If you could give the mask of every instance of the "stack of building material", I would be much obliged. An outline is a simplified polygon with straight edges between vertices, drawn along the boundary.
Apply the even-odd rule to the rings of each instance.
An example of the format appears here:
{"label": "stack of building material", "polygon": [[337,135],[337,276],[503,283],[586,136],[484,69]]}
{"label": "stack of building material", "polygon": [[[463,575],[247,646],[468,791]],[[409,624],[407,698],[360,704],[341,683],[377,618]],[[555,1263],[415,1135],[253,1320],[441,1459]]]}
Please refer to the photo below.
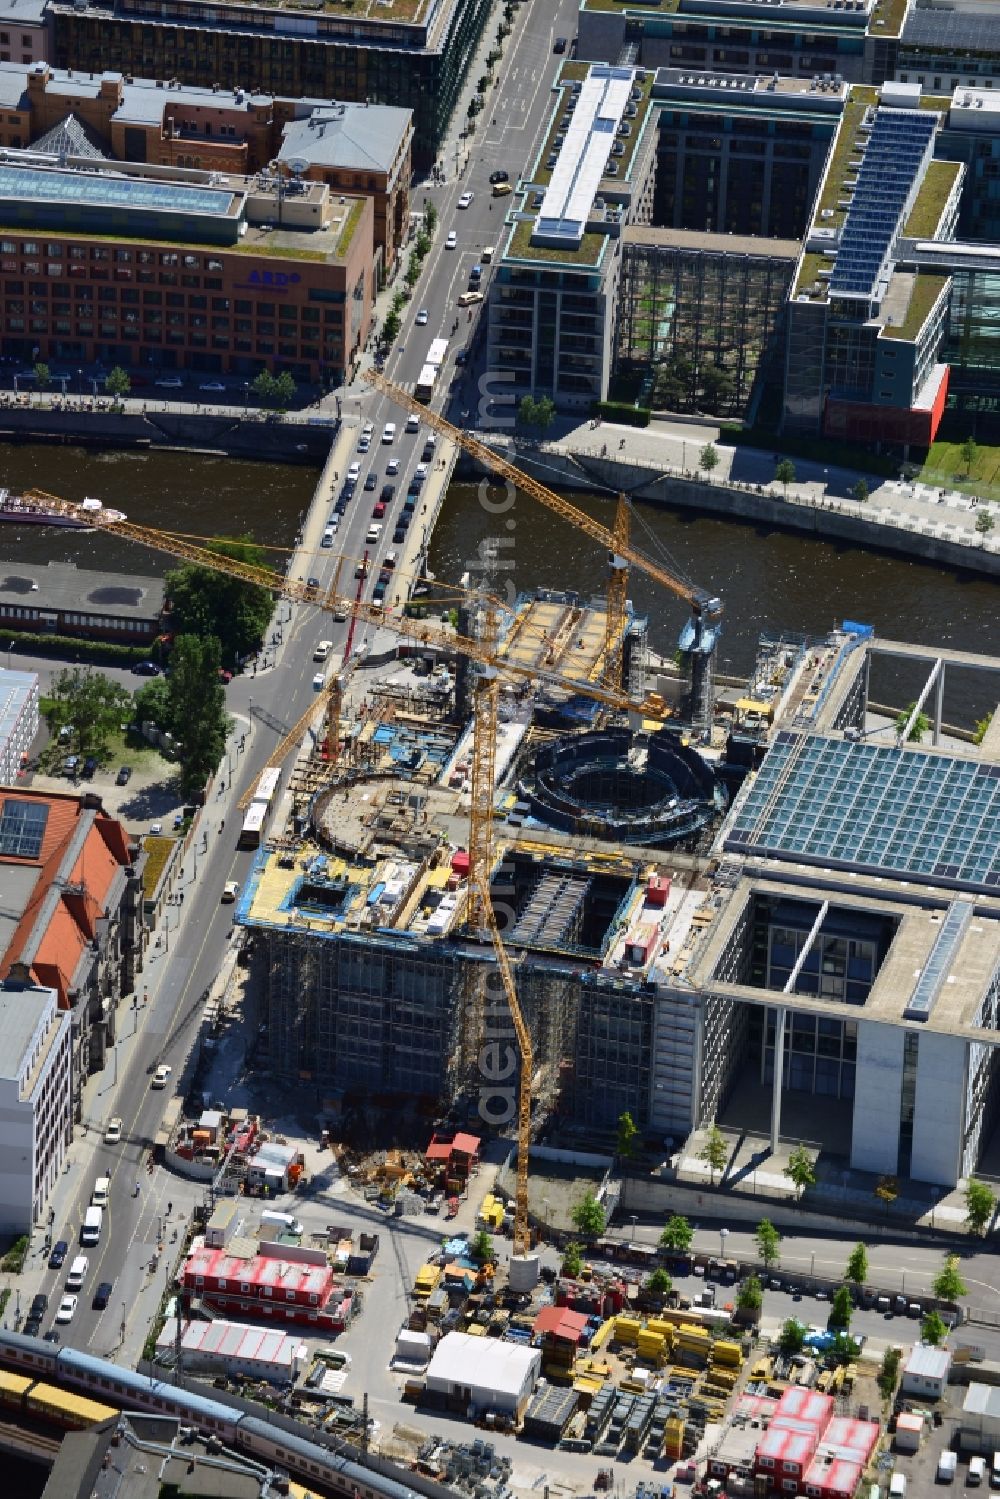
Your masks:
{"label": "stack of building material", "polygon": [[525,1413],[523,1431],[525,1436],[535,1437],[553,1444],[560,1440],[578,1406],[579,1397],[574,1390],[558,1389],[547,1387],[538,1391]]}

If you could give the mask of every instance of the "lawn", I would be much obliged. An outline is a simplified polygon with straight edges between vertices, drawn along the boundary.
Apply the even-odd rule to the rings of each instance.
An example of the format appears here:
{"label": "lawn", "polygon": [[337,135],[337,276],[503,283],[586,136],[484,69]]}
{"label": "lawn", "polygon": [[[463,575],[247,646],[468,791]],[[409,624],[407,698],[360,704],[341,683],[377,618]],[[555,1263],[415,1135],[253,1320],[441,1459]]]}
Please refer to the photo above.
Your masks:
{"label": "lawn", "polygon": [[986,445],[978,446],[971,473],[966,474],[966,465],[962,455],[962,444],[939,441],[932,445],[919,476],[921,482],[955,489],[993,499],[1000,499],[1000,447]]}

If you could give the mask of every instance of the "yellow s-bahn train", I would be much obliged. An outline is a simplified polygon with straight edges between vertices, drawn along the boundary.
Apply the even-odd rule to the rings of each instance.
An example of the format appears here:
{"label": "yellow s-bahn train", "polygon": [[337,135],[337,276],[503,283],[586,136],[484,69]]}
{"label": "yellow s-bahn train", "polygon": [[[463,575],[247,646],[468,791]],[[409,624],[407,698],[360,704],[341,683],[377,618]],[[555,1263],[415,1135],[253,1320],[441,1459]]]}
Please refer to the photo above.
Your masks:
{"label": "yellow s-bahn train", "polygon": [[65,1429],[85,1429],[102,1423],[118,1414],[118,1409],[27,1376],[0,1369],[0,1418],[5,1410],[14,1411],[31,1417],[38,1421]]}

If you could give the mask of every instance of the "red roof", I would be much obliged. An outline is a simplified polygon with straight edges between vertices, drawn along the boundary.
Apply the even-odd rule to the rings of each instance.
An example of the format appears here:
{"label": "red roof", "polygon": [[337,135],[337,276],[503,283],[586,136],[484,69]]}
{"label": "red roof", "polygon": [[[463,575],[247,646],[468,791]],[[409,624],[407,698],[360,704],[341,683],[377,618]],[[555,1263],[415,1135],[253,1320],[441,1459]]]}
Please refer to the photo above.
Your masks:
{"label": "red roof", "polygon": [[470,1134],[460,1132],[455,1135],[452,1140],[448,1141],[434,1135],[425,1153],[425,1159],[433,1161],[449,1161],[453,1154],[457,1153],[471,1157],[477,1156],[480,1149],[481,1139]]}
{"label": "red roof", "polygon": [[802,1386],[791,1386],[782,1393],[774,1418],[791,1417],[798,1421],[805,1421],[823,1431],[834,1413],[835,1403],[832,1397]]}
{"label": "red roof", "polygon": [[533,1326],[533,1332],[536,1336],[548,1334],[575,1343],[579,1342],[588,1322],[587,1314],[573,1311],[564,1306],[547,1306],[542,1308],[536,1317]]}
{"label": "red roof", "polygon": [[448,1142],[432,1141],[425,1154],[427,1160],[441,1160],[446,1161],[450,1159],[452,1146]]}
{"label": "red roof", "polygon": [[455,1135],[452,1145],[452,1150],[471,1156],[478,1155],[481,1144],[481,1138],[460,1132]]}
{"label": "red roof", "polygon": [[817,1458],[809,1467],[804,1475],[803,1484],[807,1491],[815,1490],[824,1496],[843,1496],[848,1499],[856,1492],[863,1470],[863,1464],[842,1459],[828,1460]]}

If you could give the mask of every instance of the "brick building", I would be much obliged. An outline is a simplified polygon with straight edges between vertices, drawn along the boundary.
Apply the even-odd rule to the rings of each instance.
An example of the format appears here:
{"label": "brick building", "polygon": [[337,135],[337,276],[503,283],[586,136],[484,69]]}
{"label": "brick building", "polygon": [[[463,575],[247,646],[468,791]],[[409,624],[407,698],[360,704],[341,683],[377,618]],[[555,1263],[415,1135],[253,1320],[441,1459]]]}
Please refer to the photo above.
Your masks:
{"label": "brick building", "polygon": [[72,1025],[71,1087],[73,1118],[81,1118],[82,1090],[86,1076],[103,1068],[108,1048],[114,1044],[118,1002],[133,990],[138,963],[141,889],[133,851],[124,824],[106,814],[98,797],[89,793],[79,796],[0,789],[0,885],[5,893],[0,915],[0,979],[22,987],[43,986],[54,990],[59,1010],[69,1012]]}
{"label": "brick building", "polygon": [[322,1251],[275,1244],[253,1245],[235,1238],[226,1249],[208,1248],[198,1240],[180,1272],[183,1291],[227,1315],[261,1317],[307,1327],[318,1333],[342,1332],[351,1316],[351,1294],[335,1282],[334,1272]]}
{"label": "brick building", "polygon": [[374,244],[379,269],[392,267],[408,222],[413,130],[411,110],[396,107],[277,97],[235,89],[184,87],[177,83],[110,72],[96,75],[54,68],[42,61],[31,67],[0,61],[0,145],[17,149],[43,143],[45,136],[72,119],[84,133],[70,152],[99,153],[117,160],[245,176],[260,173],[276,162],[286,173],[289,159],[302,164],[310,180],[327,183],[335,192],[373,198]]}
{"label": "brick building", "polygon": [[144,165],[56,165],[23,152],[8,152],[0,168],[0,298],[3,304],[2,353],[26,361],[118,365],[135,370],[180,369],[253,378],[261,369],[289,370],[296,380],[337,386],[348,376],[367,337],[373,302],[373,206],[371,200],[334,195],[326,184],[233,176],[181,169],[166,173]]}

